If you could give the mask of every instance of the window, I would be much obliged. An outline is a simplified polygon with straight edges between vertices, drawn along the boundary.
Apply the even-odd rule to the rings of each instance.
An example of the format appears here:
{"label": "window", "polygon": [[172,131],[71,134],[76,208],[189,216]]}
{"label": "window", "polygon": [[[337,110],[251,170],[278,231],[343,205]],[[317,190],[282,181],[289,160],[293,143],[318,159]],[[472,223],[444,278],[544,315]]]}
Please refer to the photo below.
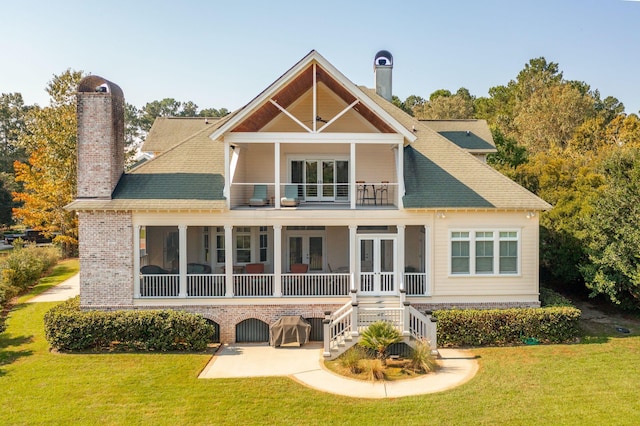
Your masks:
{"label": "window", "polygon": [[517,267],[518,253],[518,237],[517,232],[509,231],[511,232],[500,232],[500,249],[499,270],[500,274],[516,274],[518,271]]}
{"label": "window", "polygon": [[451,249],[451,275],[514,275],[519,273],[519,241],[520,235],[518,231],[490,230],[468,231],[452,231],[450,235]]}
{"label": "window", "polygon": [[239,263],[251,263],[251,227],[238,227],[236,233],[236,261]]}
{"label": "window", "polygon": [[476,274],[493,274],[494,270],[493,268],[494,258],[493,254],[494,250],[493,232],[475,232],[476,237],[475,242],[476,249],[475,256],[475,268]]}
{"label": "window", "polygon": [[451,274],[469,274],[470,269],[469,268],[470,261],[469,252],[469,232],[452,232],[451,237]]}
{"label": "window", "polygon": [[216,259],[217,263],[225,263],[225,236],[223,227],[216,227]]}
{"label": "window", "polygon": [[268,235],[266,226],[260,226],[259,243],[259,262],[268,262]]}

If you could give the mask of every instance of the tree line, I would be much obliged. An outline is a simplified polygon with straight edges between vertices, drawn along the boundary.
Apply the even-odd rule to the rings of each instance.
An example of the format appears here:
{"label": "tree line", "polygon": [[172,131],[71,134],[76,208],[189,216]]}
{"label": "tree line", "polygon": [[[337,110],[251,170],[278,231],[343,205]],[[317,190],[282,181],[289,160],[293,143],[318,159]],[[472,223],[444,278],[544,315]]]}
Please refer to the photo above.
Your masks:
{"label": "tree line", "polygon": [[[553,205],[553,209],[541,214],[540,258],[542,283],[563,291],[589,291],[591,295],[603,295],[614,303],[627,307],[640,308],[640,122],[637,114],[627,114],[623,104],[613,96],[604,97],[585,82],[565,79],[558,64],[541,57],[531,59],[514,79],[503,85],[490,88],[486,97],[476,97],[463,87],[454,92],[442,88],[426,98],[412,94],[403,101],[394,96],[393,104],[419,119],[485,119],[490,125],[498,152],[489,156],[489,164]],[[61,209],[74,198],[76,145],[75,90],[83,73],[69,70],[49,81],[47,88],[51,101],[50,107],[26,106],[19,92],[0,96],[0,223],[7,225],[16,220],[28,226],[59,234],[60,241],[72,251],[77,245],[77,226],[74,215]],[[223,116],[229,112],[225,109],[200,109],[192,102],[182,102],[167,98],[149,103],[140,108],[127,104],[125,112],[127,153],[133,153],[145,137],[157,116]]]}

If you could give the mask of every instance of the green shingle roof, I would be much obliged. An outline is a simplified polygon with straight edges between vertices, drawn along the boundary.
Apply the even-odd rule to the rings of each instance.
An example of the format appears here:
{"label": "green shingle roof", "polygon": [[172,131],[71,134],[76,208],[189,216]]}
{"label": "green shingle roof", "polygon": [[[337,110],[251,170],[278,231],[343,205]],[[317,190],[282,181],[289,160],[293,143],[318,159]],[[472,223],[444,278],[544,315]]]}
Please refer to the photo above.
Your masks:
{"label": "green shingle roof", "polygon": [[495,151],[495,147],[474,133],[465,131],[440,131],[438,133],[462,148],[468,150]]}
{"label": "green shingle roof", "polygon": [[189,173],[159,173],[151,174],[138,173],[123,175],[118,184],[113,194],[113,200],[137,199],[142,200],[154,200],[158,199],[177,200],[225,200],[223,195],[224,179],[223,174]]}

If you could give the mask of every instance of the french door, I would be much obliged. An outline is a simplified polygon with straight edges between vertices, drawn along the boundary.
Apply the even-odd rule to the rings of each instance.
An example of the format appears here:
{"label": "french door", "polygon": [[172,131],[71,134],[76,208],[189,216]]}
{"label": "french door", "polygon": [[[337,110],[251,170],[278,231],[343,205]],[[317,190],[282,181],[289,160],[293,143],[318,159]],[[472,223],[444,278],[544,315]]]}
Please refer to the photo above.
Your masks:
{"label": "french door", "polygon": [[359,278],[360,293],[364,295],[386,295],[395,294],[397,290],[395,264],[396,266],[397,248],[396,237],[387,235],[363,235],[358,238],[358,252],[359,266],[358,270]]}
{"label": "french door", "polygon": [[320,201],[324,202],[343,201],[348,201],[348,180],[349,176],[348,165],[348,161],[331,159],[306,159],[304,160],[295,160],[291,162],[291,182],[302,184],[303,191],[299,191],[299,196],[303,197],[305,201]]}
{"label": "french door", "polygon": [[288,237],[288,253],[289,251],[287,270],[290,270],[292,264],[309,264],[309,272],[321,272],[324,268],[324,236],[296,235],[292,235]]}

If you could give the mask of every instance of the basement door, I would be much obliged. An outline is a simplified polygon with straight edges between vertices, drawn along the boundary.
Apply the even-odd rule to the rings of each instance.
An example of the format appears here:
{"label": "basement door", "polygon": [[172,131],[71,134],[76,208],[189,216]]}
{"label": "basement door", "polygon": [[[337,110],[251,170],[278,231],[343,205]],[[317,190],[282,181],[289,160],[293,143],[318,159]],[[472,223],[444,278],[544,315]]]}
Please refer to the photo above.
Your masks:
{"label": "basement door", "polygon": [[363,235],[358,237],[358,250],[359,266],[358,270],[359,278],[360,293],[364,295],[389,295],[396,294],[396,273],[395,269],[397,253],[397,241],[395,236],[384,235]]}

